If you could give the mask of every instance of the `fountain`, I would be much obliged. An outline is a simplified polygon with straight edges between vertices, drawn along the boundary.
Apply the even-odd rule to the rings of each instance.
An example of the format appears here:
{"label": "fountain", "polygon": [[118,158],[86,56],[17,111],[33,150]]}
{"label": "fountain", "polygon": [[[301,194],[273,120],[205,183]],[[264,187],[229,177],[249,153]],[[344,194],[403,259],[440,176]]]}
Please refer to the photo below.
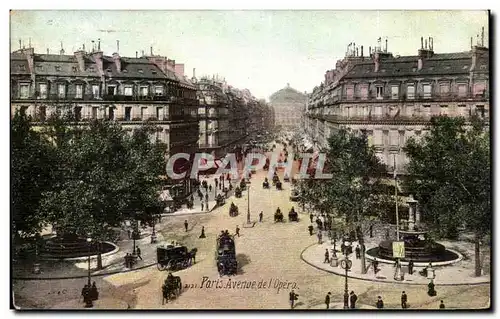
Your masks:
{"label": "fountain", "polygon": [[[431,240],[428,236],[428,231],[422,229],[420,222],[420,213],[418,205],[418,201],[414,200],[411,195],[407,202],[409,206],[409,217],[407,223],[399,230],[400,236],[400,241],[404,241],[405,253],[405,258],[400,259],[400,261],[412,261],[416,263],[443,262],[457,261],[462,257],[456,253],[446,249],[444,246]],[[385,260],[395,261],[397,259],[393,257],[393,244],[394,240],[385,240],[380,243],[378,247],[370,249],[366,252],[369,257]]]}
{"label": "fountain", "polygon": [[[40,252],[40,259],[69,259],[85,257],[98,254],[98,243],[93,241],[90,246],[85,238],[81,238],[73,234],[67,233],[46,240]],[[117,246],[109,242],[100,242],[101,250],[101,254],[105,254],[117,250]]]}

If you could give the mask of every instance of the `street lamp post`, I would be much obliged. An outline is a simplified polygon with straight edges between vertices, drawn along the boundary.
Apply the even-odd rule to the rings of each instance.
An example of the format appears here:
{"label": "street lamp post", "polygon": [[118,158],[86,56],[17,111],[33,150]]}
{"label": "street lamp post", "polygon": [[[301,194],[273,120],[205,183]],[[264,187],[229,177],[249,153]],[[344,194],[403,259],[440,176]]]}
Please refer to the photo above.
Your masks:
{"label": "street lamp post", "polygon": [[248,192],[247,209],[247,224],[250,224],[251,223],[250,216],[250,185],[248,185]]}
{"label": "street lamp post", "polygon": [[344,301],[344,309],[348,309],[349,307],[349,301],[348,282],[348,272],[351,268],[352,266],[352,261],[349,260],[349,258],[348,254],[349,250],[347,246],[344,250],[345,259],[341,261],[341,267],[346,270],[345,271],[345,282]]}
{"label": "street lamp post", "polygon": [[91,244],[92,240],[89,236],[87,239],[87,241],[89,250],[88,259],[88,284],[90,287],[91,283]]}

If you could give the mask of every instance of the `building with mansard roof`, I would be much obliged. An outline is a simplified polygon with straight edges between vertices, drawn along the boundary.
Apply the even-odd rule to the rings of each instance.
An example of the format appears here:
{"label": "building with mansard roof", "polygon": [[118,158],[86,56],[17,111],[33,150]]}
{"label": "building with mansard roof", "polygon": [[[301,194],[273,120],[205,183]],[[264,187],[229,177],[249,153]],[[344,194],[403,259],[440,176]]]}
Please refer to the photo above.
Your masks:
{"label": "building with mansard roof", "polygon": [[276,126],[286,130],[292,131],[298,129],[303,122],[304,107],[307,101],[307,94],[304,94],[292,88],[288,83],[286,87],[274,93],[270,97],[270,104],[274,110],[275,124]]}
{"label": "building with mansard roof", "polygon": [[404,172],[404,167],[408,161],[402,149],[410,137],[418,138],[426,133],[431,116],[441,115],[469,117],[475,115],[489,120],[489,50],[484,44],[484,38],[475,45],[471,42],[470,51],[451,53],[435,53],[433,38],[422,39],[417,54],[413,56],[395,56],[387,50],[387,39],[384,49],[380,43],[372,49],[370,46],[368,56],[363,55],[363,46],[359,49],[350,45],[344,59],[337,61],[335,69],[326,72],[324,82],[313,90],[307,104],[305,127],[308,133],[318,148],[326,147],[327,139],[331,132],[342,127],[367,134],[369,141],[375,148],[378,157],[387,164],[390,171]]}
{"label": "building with mansard roof", "polygon": [[[119,122],[125,130],[132,130],[146,121],[154,123],[159,129],[153,138],[167,146],[169,155],[181,152],[193,154],[197,151],[198,131],[196,86],[183,75],[183,65],[176,65],[174,60],[154,55],[131,58],[120,56],[117,52],[107,57],[98,47],[89,52],[78,50],[72,55],[66,55],[63,50],[58,54],[39,54],[31,47],[18,49],[10,54],[11,113],[14,114],[16,110],[23,109],[37,124],[42,125],[48,116],[57,109],[74,114],[75,125],[83,125],[92,119],[104,119]],[[175,184],[182,184],[178,196],[184,196],[192,191],[191,182],[187,179],[182,181],[170,181]],[[177,171],[188,170],[191,163],[178,161]]]}

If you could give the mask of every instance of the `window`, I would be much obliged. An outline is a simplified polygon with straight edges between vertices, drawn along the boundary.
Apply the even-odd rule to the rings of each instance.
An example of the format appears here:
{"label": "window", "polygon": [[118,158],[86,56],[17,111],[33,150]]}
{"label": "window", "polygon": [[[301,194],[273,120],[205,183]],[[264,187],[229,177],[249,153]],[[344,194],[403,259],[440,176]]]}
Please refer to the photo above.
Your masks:
{"label": "window", "polygon": [[97,119],[98,115],[98,107],[92,107],[92,119]]}
{"label": "window", "polygon": [[407,98],[410,99],[414,99],[415,97],[415,86],[413,85],[408,85],[407,90]]}
{"label": "window", "polygon": [[440,114],[443,115],[448,115],[448,105],[440,105]]}
{"label": "window", "polygon": [[58,97],[61,98],[65,98],[66,90],[65,84],[58,84]]}
{"label": "window", "polygon": [[131,112],[132,108],[130,107],[125,107],[125,121],[130,121],[131,119]]}
{"label": "window", "polygon": [[43,66],[41,65],[36,65],[36,71],[40,72],[43,71]]}
{"label": "window", "polygon": [[383,87],[381,86],[377,86],[376,89],[376,98],[378,99],[382,99],[383,97]]}
{"label": "window", "polygon": [[480,95],[484,95],[485,91],[485,84],[483,83],[475,83],[473,88],[474,90],[474,95],[476,96]]}
{"label": "window", "polygon": [[398,99],[399,97],[399,87],[397,86],[391,86],[391,98],[394,99]]}
{"label": "window", "polygon": [[163,86],[155,86],[155,96],[162,96],[163,94]]}
{"label": "window", "polygon": [[147,116],[147,107],[141,107],[141,120],[145,120]]}
{"label": "window", "polygon": [[354,88],[351,86],[350,86],[346,88],[346,93],[347,99],[353,99],[354,93]]}
{"label": "window", "polygon": [[162,115],[162,107],[157,107],[156,110],[156,116],[157,120],[163,120]]}
{"label": "window", "polygon": [[124,95],[127,96],[132,96],[133,94],[133,90],[132,86],[125,86],[124,89]]}
{"label": "window", "polygon": [[424,115],[430,115],[431,111],[431,106],[429,105],[423,105],[423,109]]}
{"label": "window", "polygon": [[140,95],[143,96],[147,96],[148,94],[148,87],[146,86],[141,86],[140,89]]}
{"label": "window", "polygon": [[396,130],[390,130],[389,133],[389,142],[391,146],[398,146],[399,144],[399,132]]}
{"label": "window", "polygon": [[46,117],[46,106],[40,106],[39,111],[39,120],[41,121],[45,121]]}
{"label": "window", "polygon": [[107,91],[108,95],[115,95],[116,93],[116,86],[108,86]]}
{"label": "window", "polygon": [[75,107],[74,109],[74,113],[75,119],[76,121],[80,121],[81,119],[81,115],[82,107]]}
{"label": "window", "polygon": [[200,107],[198,110],[198,114],[205,114],[205,107]]}
{"label": "window", "polygon": [[467,94],[467,85],[465,84],[459,84],[458,87],[458,96],[461,97],[465,97]]}
{"label": "window", "polygon": [[29,98],[29,84],[20,84],[20,97],[21,99],[25,99]]}
{"label": "window", "polygon": [[374,145],[381,145],[383,144],[383,140],[382,131],[380,130],[375,130],[374,133],[373,137],[373,141]]}
{"label": "window", "polygon": [[76,87],[76,91],[75,98],[79,99],[83,98],[83,85],[81,84],[77,84]]}
{"label": "window", "polygon": [[39,84],[39,88],[40,90],[39,95],[41,99],[47,99],[47,84]]}
{"label": "window", "polygon": [[100,86],[98,85],[92,85],[92,93],[94,98],[99,98],[100,96]]}
{"label": "window", "polygon": [[109,107],[108,110],[108,120],[114,120],[114,107]]}
{"label": "window", "polygon": [[486,117],[485,116],[485,110],[484,105],[477,105],[476,108],[476,115],[477,115],[482,118]]}
{"label": "window", "polygon": [[445,96],[449,94],[449,88],[450,88],[448,83],[443,83],[441,84],[440,85],[440,95],[445,95]]}
{"label": "window", "polygon": [[58,72],[61,71],[61,67],[59,66],[55,66],[55,70]]}
{"label": "window", "polygon": [[382,116],[382,106],[375,106],[375,116],[379,117]]}
{"label": "window", "polygon": [[368,87],[366,86],[362,86],[360,90],[360,94],[362,99],[367,99],[368,97]]}
{"label": "window", "polygon": [[25,65],[18,65],[19,72],[20,71],[25,71],[26,70]]}
{"label": "window", "polygon": [[423,86],[423,90],[424,98],[431,98],[432,94],[431,96],[431,85],[429,84],[424,84]]}
{"label": "window", "polygon": [[72,69],[73,72],[77,72],[77,67],[75,66],[73,66]]}

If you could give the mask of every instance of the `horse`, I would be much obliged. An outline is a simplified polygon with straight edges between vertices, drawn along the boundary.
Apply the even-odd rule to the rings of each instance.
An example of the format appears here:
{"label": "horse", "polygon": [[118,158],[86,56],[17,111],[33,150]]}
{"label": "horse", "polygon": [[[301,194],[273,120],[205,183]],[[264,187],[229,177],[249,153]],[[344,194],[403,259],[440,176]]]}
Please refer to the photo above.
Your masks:
{"label": "horse", "polygon": [[180,294],[182,290],[182,285],[181,278],[178,276],[173,276],[171,277],[166,279],[164,284],[162,286],[162,305],[172,299],[177,298]]}
{"label": "horse", "polygon": [[196,255],[197,251],[197,248],[194,248],[190,250],[188,254],[190,261],[191,264],[195,264]]}

